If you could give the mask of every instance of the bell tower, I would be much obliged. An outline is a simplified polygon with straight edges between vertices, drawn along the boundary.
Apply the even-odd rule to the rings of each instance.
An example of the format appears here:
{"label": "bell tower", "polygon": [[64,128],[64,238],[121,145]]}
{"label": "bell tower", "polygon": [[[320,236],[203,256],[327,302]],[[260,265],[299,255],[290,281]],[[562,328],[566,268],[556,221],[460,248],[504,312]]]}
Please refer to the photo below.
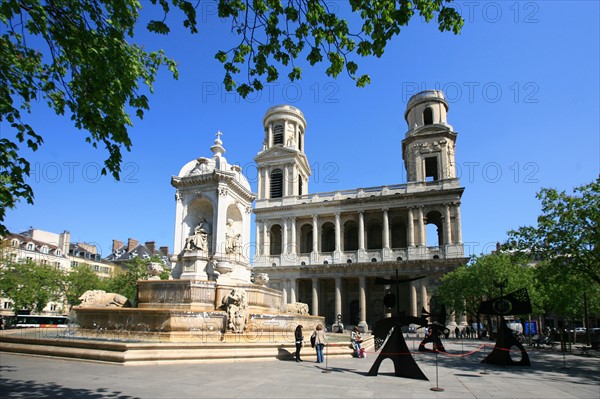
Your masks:
{"label": "bell tower", "polygon": [[407,172],[407,182],[433,182],[456,178],[455,147],[457,133],[453,131],[453,127],[447,123],[448,104],[442,91],[436,90],[427,90],[416,94],[410,98],[404,116],[408,126],[408,130],[402,143],[403,158]]}
{"label": "bell tower", "polygon": [[264,139],[262,149],[255,158],[258,170],[258,191],[257,200],[261,200],[303,195],[308,192],[308,178],[311,172],[304,150],[306,121],[302,112],[298,109],[289,105],[279,105],[268,109],[263,120],[264,132]]}

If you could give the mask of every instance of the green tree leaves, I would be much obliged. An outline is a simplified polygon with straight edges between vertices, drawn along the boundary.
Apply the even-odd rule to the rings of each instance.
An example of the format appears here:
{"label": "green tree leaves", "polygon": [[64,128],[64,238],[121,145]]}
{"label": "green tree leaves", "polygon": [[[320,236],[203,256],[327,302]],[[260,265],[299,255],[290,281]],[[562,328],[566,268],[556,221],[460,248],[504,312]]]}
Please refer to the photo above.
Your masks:
{"label": "green tree leaves", "polygon": [[[19,155],[24,145],[35,152],[43,142],[42,132],[36,132],[25,120],[24,115],[31,112],[32,101],[42,99],[56,114],[69,116],[75,127],[87,133],[85,140],[95,148],[103,147],[108,154],[101,174],[109,174],[118,180],[120,176],[123,150],[130,151],[132,144],[128,132],[133,123],[131,113],[141,119],[150,107],[147,92],[152,93],[156,76],[161,67],[166,67],[177,80],[176,63],[159,50],[150,52],[132,42],[142,3],[135,0],[26,1],[3,0],[0,4],[0,122],[6,121],[14,131],[14,139],[3,137],[1,142],[0,167],[2,174],[0,201],[0,234],[7,232],[3,224],[6,209],[14,208],[20,199],[33,203],[33,191],[25,180],[29,173],[29,161]],[[345,71],[358,87],[370,83],[370,76],[360,73],[355,56],[381,56],[390,39],[417,14],[429,21],[437,15],[439,30],[458,33],[463,25],[462,17],[449,5],[450,0],[423,0],[390,2],[386,0],[350,0],[356,27],[335,12],[327,0],[218,0],[218,15],[231,21],[233,31],[240,39],[233,47],[217,52],[215,57],[224,67],[223,82],[227,90],[235,90],[243,97],[263,88],[265,82],[274,82],[283,73],[290,80],[302,79],[302,69],[295,61],[306,60],[311,66],[324,62],[327,75],[335,77]],[[163,18],[151,20],[145,27],[150,31],[164,36],[171,31],[166,17],[175,9],[183,13],[182,25],[194,33],[198,32],[195,3],[183,0],[149,0],[162,11]]]}
{"label": "green tree leaves", "polygon": [[549,263],[545,272],[561,277],[567,275],[571,275],[593,284],[600,284],[600,178],[589,184],[575,188],[573,195],[550,188],[544,188],[536,195],[542,204],[542,214],[538,217],[537,226],[526,226],[509,232],[509,239],[504,248],[529,252],[534,256]]}

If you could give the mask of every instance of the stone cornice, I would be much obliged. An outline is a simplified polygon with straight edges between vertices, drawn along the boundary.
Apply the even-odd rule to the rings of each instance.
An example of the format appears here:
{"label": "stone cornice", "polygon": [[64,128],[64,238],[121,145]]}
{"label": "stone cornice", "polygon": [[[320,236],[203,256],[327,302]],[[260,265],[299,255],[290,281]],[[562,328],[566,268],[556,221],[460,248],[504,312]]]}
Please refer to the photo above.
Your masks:
{"label": "stone cornice", "polygon": [[237,194],[251,202],[256,198],[255,194],[249,191],[237,181],[235,173],[231,173],[214,170],[212,173],[195,175],[182,177],[173,176],[171,180],[171,185],[179,190],[189,188],[205,183],[217,183],[224,182],[237,193]]}

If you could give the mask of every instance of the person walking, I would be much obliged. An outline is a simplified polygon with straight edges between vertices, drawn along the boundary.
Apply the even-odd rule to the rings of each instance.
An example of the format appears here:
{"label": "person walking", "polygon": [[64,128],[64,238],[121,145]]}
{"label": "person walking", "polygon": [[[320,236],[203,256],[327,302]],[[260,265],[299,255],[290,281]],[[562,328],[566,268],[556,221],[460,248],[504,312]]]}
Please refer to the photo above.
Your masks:
{"label": "person walking", "polygon": [[325,346],[325,336],[322,324],[318,324],[312,335],[311,340],[313,336],[314,338],[315,346],[317,359],[316,363],[323,363],[324,361],[323,349]]}
{"label": "person walking", "polygon": [[300,352],[303,344],[303,339],[304,339],[302,331],[303,326],[302,325],[298,325],[295,330],[295,344],[296,348],[295,357],[296,362],[301,362],[303,361],[300,356]]}

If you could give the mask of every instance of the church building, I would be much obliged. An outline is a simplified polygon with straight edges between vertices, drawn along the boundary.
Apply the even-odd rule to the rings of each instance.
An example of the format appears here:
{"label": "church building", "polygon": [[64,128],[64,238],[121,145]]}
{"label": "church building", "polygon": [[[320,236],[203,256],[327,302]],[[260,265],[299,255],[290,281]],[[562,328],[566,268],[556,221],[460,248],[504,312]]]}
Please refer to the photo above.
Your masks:
{"label": "church building", "polygon": [[[309,305],[310,314],[324,316],[328,325],[339,320],[347,326],[373,327],[374,322],[393,313],[384,304],[384,297],[392,287],[375,284],[376,278],[407,279],[424,277],[399,285],[399,311],[418,317],[423,307],[429,311],[433,294],[441,276],[466,263],[462,237],[460,205],[463,189],[456,175],[455,148],[457,134],[447,120],[448,104],[441,91],[427,90],[410,97],[404,115],[408,128],[402,143],[402,154],[407,174],[407,183],[310,194],[308,185],[311,171],[304,149],[307,122],[302,112],[293,106],[283,105],[270,108],[264,118],[264,140],[262,149],[255,158],[258,169],[258,189],[254,208],[256,231],[256,250],[253,266],[253,274],[268,273],[270,287],[282,291],[284,303],[302,302]],[[437,232],[436,246],[427,246],[427,230]],[[460,323],[465,320],[448,320]]]}

